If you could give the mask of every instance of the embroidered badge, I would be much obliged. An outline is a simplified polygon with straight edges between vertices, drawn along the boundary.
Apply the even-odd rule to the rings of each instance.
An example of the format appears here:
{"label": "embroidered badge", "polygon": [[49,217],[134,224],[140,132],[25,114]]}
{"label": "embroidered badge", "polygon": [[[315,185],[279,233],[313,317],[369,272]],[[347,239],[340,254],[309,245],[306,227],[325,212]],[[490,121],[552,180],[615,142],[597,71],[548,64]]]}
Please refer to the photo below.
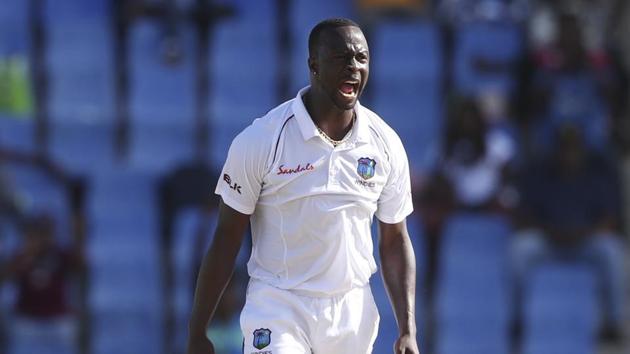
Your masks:
{"label": "embroidered badge", "polygon": [[268,346],[271,342],[271,330],[264,328],[259,328],[261,329],[256,329],[253,333],[253,346],[259,350],[264,348]]}
{"label": "embroidered badge", "polygon": [[357,172],[364,180],[367,180],[373,177],[375,173],[375,169],[376,161],[373,159],[367,157],[363,157],[358,159],[358,163]]}

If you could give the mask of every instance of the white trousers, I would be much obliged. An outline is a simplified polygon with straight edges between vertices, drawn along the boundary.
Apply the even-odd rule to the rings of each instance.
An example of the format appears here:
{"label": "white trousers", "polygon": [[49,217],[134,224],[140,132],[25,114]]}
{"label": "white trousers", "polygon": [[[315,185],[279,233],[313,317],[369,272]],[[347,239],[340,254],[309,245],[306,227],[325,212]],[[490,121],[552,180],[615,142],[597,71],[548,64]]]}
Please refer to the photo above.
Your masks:
{"label": "white trousers", "polygon": [[370,354],[378,331],[379,315],[369,285],[352,290],[339,296],[331,297],[315,297],[299,295],[291,291],[279,289],[256,280],[251,280],[247,293],[246,303],[241,314],[240,322],[244,337],[244,354]]}

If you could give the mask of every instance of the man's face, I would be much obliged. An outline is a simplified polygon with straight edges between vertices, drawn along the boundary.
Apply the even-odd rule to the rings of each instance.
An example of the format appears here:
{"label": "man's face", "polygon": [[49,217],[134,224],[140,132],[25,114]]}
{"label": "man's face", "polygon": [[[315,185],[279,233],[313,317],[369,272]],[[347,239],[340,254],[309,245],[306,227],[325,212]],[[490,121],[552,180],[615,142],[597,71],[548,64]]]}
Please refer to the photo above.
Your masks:
{"label": "man's face", "polygon": [[369,51],[365,37],[359,28],[351,26],[347,26],[329,30],[321,34],[320,44],[315,57],[309,59],[310,70],[317,74],[312,75],[313,84],[318,85],[329,97],[334,104],[341,110],[349,110],[354,107],[367,82],[369,73]]}

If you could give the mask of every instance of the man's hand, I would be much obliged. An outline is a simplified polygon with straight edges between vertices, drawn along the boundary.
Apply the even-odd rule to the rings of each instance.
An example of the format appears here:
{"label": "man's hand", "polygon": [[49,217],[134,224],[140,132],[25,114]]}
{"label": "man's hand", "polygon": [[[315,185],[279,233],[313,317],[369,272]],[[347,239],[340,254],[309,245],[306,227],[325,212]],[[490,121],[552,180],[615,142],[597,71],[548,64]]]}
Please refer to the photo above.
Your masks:
{"label": "man's hand", "polygon": [[399,337],[394,346],[394,354],[420,354],[418,347],[417,342],[414,336],[407,334],[408,335],[403,335]]}
{"label": "man's hand", "polygon": [[189,338],[187,347],[186,354],[216,354],[212,342],[204,336],[198,336],[194,338]]}

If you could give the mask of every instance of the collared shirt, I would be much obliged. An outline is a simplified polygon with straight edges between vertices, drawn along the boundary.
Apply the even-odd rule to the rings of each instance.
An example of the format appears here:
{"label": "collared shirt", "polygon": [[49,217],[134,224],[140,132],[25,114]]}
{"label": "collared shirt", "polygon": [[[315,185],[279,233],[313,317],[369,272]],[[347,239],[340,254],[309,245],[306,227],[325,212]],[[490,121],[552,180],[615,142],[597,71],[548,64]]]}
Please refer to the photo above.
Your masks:
{"label": "collared shirt", "polygon": [[255,121],[234,139],[215,192],[221,196],[224,203],[241,213],[251,214],[252,252],[248,265],[248,271],[251,277],[280,288],[293,290],[315,296],[337,295],[367,284],[371,275],[376,271],[370,227],[374,215],[383,222],[392,224],[403,221],[412,211],[409,169],[406,153],[398,136],[381,118],[357,102],[355,106],[356,119],[347,142],[335,147],[320,135],[301,99],[308,87],[301,90],[295,98],[282,104]]}

